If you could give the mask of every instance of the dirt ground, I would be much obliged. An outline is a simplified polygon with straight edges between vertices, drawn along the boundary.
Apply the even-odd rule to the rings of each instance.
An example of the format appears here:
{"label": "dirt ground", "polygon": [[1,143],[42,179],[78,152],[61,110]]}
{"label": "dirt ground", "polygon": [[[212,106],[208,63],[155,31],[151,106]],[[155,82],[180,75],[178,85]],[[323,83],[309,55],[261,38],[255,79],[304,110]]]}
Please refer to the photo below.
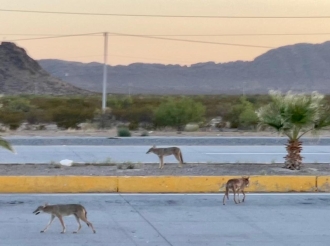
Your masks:
{"label": "dirt ground", "polygon": [[304,164],[301,170],[289,170],[282,168],[283,164],[184,164],[184,168],[179,168],[177,164],[165,164],[164,169],[160,170],[157,164],[140,164],[130,164],[108,164],[104,165],[96,164],[91,165],[79,164],[70,167],[51,164],[45,164],[7,165],[0,165],[0,176],[12,176],[16,175],[39,176],[75,175],[90,176],[167,176],[165,175],[174,176],[223,176],[227,175],[231,176],[250,175],[330,175],[330,164]]}
{"label": "dirt ground", "polygon": [[[179,168],[177,164],[166,164],[163,170],[158,169],[158,163],[152,164],[141,164],[143,163],[133,164],[128,163],[126,164],[106,164],[102,165],[98,164],[89,165],[77,164],[71,167],[49,164],[42,165],[38,164],[14,165],[0,165],[0,176],[21,175],[33,176],[34,175],[73,175],[96,176],[100,175],[111,176],[156,176],[171,175],[194,176],[199,176],[203,175],[210,176],[221,176],[228,175],[232,176],[241,175],[330,175],[330,164],[304,164],[301,170],[297,171],[289,170],[282,168],[283,164],[196,164],[185,164],[183,168]],[[50,137],[54,136],[95,137],[117,137],[116,129],[110,130],[76,130],[54,131],[47,130],[41,131],[8,131],[1,134],[3,137],[8,136],[46,136]],[[224,131],[186,132],[179,133],[171,131],[151,131],[148,135],[153,136],[197,137],[224,136],[230,137],[267,136],[274,137],[278,136],[276,133],[270,132]],[[330,131],[322,131],[319,136],[324,137],[330,137]],[[131,136],[140,136],[142,132],[136,131]]]}

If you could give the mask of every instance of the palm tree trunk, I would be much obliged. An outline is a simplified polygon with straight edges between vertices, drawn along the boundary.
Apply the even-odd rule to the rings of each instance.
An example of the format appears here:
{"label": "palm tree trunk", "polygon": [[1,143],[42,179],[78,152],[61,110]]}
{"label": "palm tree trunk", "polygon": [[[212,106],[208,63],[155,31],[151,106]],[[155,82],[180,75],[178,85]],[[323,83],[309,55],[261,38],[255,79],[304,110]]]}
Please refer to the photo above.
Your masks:
{"label": "palm tree trunk", "polygon": [[286,149],[288,154],[284,157],[285,159],[285,164],[286,164],[284,168],[290,169],[293,170],[300,170],[301,165],[302,161],[301,153],[302,149],[302,142],[301,142],[298,140],[288,140],[288,144],[286,144]]}

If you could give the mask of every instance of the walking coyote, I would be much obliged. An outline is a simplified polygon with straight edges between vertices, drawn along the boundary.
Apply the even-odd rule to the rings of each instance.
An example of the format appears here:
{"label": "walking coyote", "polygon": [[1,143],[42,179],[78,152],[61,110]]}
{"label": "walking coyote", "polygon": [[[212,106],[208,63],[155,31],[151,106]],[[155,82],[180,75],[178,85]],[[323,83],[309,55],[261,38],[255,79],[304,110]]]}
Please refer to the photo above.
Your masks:
{"label": "walking coyote", "polygon": [[[234,195],[234,200],[236,204],[239,203],[240,203],[239,196],[239,192],[241,191],[243,195],[243,199],[242,202],[244,202],[245,198],[244,188],[248,186],[249,184],[249,177],[241,177],[243,178],[231,179],[227,181],[225,193],[223,199],[223,205],[225,205],[225,199],[227,195],[227,201],[229,198],[229,189],[231,189],[233,191]],[[236,200],[236,191],[238,195],[238,203]]]}
{"label": "walking coyote", "polygon": [[72,233],[78,233],[81,228],[80,219],[86,223],[88,227],[92,227],[91,228],[95,234],[96,232],[92,224],[92,223],[87,220],[87,212],[85,208],[81,205],[79,204],[64,204],[50,205],[46,204],[42,206],[40,206],[33,212],[36,216],[37,215],[41,212],[51,214],[51,219],[50,221],[45,228],[40,232],[42,233],[46,231],[52,223],[55,217],[56,216],[60,221],[63,228],[62,232],[60,233],[65,233],[66,229],[62,216],[67,216],[74,215],[79,225],[77,230]]}
{"label": "walking coyote", "polygon": [[156,154],[159,158],[160,162],[159,168],[162,169],[163,169],[164,165],[163,157],[165,156],[174,155],[175,157],[179,162],[179,167],[182,167],[182,163],[183,165],[184,163],[182,156],[182,153],[180,149],[181,148],[176,147],[160,148],[156,148],[155,144],[154,146],[149,149],[146,153],[147,154],[152,153]]}

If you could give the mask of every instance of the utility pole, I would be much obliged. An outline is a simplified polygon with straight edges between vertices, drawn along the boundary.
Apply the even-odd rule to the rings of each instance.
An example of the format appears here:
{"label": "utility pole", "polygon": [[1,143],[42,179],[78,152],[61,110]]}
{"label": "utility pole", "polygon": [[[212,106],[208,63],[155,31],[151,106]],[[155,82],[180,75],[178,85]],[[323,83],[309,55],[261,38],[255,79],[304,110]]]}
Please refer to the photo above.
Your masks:
{"label": "utility pole", "polygon": [[106,106],[106,99],[107,92],[106,94],[107,77],[107,59],[108,41],[108,34],[106,31],[104,34],[104,59],[103,76],[103,86],[102,103],[102,111],[105,112]]}

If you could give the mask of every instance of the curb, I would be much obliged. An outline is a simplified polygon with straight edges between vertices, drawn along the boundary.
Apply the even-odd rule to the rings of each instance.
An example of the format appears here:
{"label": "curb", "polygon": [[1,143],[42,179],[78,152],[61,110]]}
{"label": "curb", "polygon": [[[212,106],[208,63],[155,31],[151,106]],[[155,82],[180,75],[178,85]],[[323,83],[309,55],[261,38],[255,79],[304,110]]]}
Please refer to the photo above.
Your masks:
{"label": "curb", "polygon": [[[239,176],[0,176],[0,193],[211,193],[224,192],[224,188],[228,179],[234,178]],[[330,192],[330,176],[250,176],[250,185],[245,190],[248,192],[262,193],[263,192]]]}

